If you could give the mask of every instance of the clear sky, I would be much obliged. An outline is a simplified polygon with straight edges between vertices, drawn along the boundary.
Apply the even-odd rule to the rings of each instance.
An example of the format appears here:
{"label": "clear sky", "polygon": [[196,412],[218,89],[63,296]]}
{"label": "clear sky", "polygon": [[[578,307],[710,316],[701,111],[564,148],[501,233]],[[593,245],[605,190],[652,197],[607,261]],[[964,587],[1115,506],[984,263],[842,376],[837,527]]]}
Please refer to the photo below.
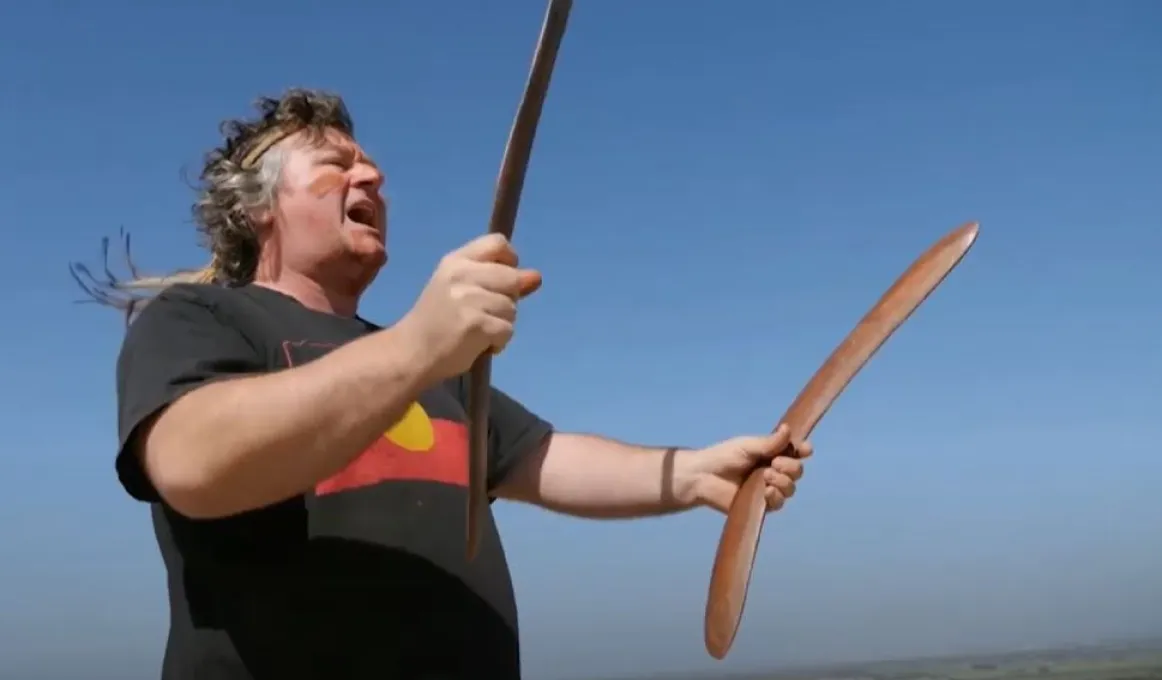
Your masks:
{"label": "clear sky", "polygon": [[[1142,1],[834,2],[577,0],[543,118],[515,237],[524,261],[543,269],[545,288],[523,306],[517,338],[496,366],[496,382],[565,429],[591,431],[642,443],[702,445],[737,434],[766,432],[829,351],[909,262],[949,228],[979,219],[982,235],[964,263],[859,376],[814,434],[817,453],[792,505],[767,523],[743,629],[725,669],[1024,646],[1162,632],[1162,418],[1162,2]],[[543,2],[127,2],[5,2],[0,13],[0,118],[7,137],[0,208],[10,246],[3,277],[9,330],[2,335],[4,420],[0,657],[17,678],[155,678],[168,620],[163,575],[145,508],[123,496],[115,478],[114,363],[123,327],[113,311],[81,305],[65,265],[76,258],[99,265],[99,238],[131,230],[140,265],[156,271],[203,262],[189,217],[189,185],[221,119],[245,113],[255,96],[298,85],[330,88],[347,97],[362,142],[390,174],[392,262],[367,297],[363,313],[386,324],[408,308],[440,255],[485,230],[496,172],[543,14]],[[722,518],[709,510],[653,521],[602,523],[568,519],[525,507],[498,507],[520,604],[529,678],[715,668],[701,645],[702,610]]]}

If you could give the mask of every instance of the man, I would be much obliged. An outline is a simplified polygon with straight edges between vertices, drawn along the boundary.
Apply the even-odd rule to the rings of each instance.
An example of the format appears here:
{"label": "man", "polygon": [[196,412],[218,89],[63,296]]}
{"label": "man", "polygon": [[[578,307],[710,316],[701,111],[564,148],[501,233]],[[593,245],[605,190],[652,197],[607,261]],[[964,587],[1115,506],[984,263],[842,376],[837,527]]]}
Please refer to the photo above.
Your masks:
{"label": "man", "polygon": [[[355,142],[352,123],[341,98],[317,91],[293,90],[276,99],[261,99],[256,119],[227,122],[225,144],[208,154],[194,213],[211,251],[212,264],[202,271],[138,285],[164,287],[132,320],[119,357],[117,373],[120,443],[116,466],[123,486],[132,497],[151,504],[157,538],[168,574],[171,620],[162,676],[166,680],[408,679],[441,678],[514,679],[520,677],[516,608],[503,548],[490,516],[478,558],[465,560],[466,459],[465,372],[480,353],[502,351],[513,333],[518,301],[541,285],[537,271],[520,267],[513,247],[500,236],[480,237],[444,257],[411,310],[392,326],[380,327],[357,314],[359,299],[387,260],[383,174]],[[726,511],[745,473],[764,463],[769,507],[777,510],[793,493],[810,445],[788,442],[787,433],[735,438],[701,451],[632,446],[596,436],[560,433],[517,401],[497,389],[492,396],[489,484],[492,496],[590,518],[643,517],[707,506]]]}

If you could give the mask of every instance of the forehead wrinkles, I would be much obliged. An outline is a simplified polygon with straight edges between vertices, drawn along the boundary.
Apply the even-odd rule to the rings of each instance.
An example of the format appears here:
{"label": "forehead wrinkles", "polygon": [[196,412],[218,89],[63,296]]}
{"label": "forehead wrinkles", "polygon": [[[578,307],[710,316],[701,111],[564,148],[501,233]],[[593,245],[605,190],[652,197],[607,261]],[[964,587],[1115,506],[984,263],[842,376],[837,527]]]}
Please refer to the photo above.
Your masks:
{"label": "forehead wrinkles", "polygon": [[356,141],[342,132],[332,129],[328,129],[325,131],[317,132],[309,138],[303,140],[316,154],[329,152],[337,152],[346,160],[351,162],[365,164],[378,169],[377,164],[367,155]]}

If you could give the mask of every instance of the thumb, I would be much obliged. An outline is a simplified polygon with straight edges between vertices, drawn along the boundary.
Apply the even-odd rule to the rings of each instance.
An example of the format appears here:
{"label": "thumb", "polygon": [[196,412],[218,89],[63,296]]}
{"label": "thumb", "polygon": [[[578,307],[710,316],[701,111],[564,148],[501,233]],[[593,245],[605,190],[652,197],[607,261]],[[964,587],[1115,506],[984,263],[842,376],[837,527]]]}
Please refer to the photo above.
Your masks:
{"label": "thumb", "polygon": [[519,275],[519,290],[518,299],[524,299],[539,290],[543,282],[541,274],[535,270],[522,270]]}
{"label": "thumb", "polygon": [[756,466],[769,460],[787,448],[790,443],[790,430],[785,424],[781,424],[769,435],[744,439],[740,443],[740,452],[752,466]]}

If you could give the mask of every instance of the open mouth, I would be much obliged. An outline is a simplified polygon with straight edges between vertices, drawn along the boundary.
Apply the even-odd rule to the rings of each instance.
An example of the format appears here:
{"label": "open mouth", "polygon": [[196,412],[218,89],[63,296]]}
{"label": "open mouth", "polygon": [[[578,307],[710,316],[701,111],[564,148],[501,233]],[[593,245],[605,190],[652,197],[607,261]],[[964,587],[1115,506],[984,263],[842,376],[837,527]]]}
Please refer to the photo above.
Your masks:
{"label": "open mouth", "polygon": [[371,228],[376,228],[376,216],[377,212],[374,206],[369,202],[365,202],[361,201],[349,207],[346,213],[346,217],[352,222]]}

